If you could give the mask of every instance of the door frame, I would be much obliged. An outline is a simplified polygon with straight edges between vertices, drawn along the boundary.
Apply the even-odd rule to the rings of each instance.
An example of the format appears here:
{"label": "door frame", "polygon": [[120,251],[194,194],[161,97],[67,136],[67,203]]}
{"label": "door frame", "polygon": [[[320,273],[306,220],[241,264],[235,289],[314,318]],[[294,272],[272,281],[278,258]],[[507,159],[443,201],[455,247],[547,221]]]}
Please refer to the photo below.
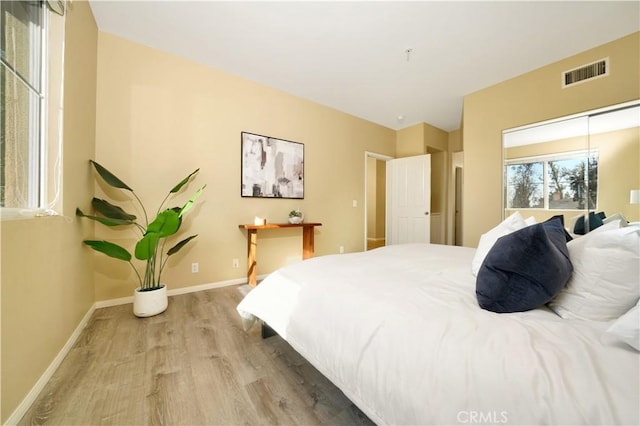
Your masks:
{"label": "door frame", "polygon": [[[367,251],[368,239],[367,237],[368,233],[368,199],[367,194],[369,170],[368,169],[368,158],[374,158],[377,160],[388,161],[396,158],[394,157],[369,151],[365,151],[364,156],[364,205],[364,232],[363,251]],[[388,193],[386,198],[385,196],[385,210],[388,197]],[[385,224],[385,239],[386,237],[386,222]],[[386,187],[385,194],[388,190]]]}

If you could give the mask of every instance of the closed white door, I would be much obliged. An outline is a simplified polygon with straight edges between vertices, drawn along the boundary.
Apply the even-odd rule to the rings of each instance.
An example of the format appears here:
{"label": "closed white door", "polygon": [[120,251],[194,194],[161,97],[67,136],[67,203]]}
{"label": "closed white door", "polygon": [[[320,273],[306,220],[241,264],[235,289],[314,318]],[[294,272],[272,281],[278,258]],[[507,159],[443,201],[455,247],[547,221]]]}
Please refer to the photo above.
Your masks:
{"label": "closed white door", "polygon": [[387,244],[416,243],[430,243],[430,202],[431,158],[430,154],[418,156],[394,159],[387,162]]}

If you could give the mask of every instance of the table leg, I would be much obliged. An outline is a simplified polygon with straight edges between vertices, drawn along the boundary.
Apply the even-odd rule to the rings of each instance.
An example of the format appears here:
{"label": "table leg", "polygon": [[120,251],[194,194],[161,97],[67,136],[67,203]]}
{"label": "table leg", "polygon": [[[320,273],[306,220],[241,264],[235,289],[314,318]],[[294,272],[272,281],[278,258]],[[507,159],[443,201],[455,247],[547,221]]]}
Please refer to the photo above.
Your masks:
{"label": "table leg", "polygon": [[253,287],[257,285],[257,266],[256,261],[257,239],[257,229],[248,229],[247,240],[248,243],[247,248],[247,276],[248,284]]}
{"label": "table leg", "polygon": [[310,258],[314,256],[314,226],[304,226],[303,229],[303,236],[302,255],[302,259],[306,259]]}

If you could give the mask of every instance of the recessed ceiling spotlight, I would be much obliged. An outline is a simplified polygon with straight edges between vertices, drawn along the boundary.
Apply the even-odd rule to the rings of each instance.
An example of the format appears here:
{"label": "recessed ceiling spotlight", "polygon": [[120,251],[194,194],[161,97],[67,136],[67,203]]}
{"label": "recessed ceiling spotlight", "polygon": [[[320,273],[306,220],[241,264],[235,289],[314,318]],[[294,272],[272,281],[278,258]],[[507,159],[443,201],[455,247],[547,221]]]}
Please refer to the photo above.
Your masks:
{"label": "recessed ceiling spotlight", "polygon": [[402,115],[398,115],[397,118],[398,121],[400,122],[404,121],[405,117]]}

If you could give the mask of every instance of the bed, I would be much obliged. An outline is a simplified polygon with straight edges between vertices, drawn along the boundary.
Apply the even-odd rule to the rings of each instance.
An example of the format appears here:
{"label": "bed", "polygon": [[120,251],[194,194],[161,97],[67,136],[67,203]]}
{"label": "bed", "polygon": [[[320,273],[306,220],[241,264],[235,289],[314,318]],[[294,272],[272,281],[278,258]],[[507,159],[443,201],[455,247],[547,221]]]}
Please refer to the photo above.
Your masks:
{"label": "bed", "polygon": [[476,296],[476,278],[470,270],[477,249],[431,244],[403,244],[384,247],[366,252],[318,257],[285,267],[271,274],[241,301],[237,309],[247,328],[259,319],[264,321],[333,383],[377,424],[639,424],[639,353],[625,343],[606,336],[613,322],[562,318],[545,305],[525,312],[499,314],[479,308]]}

